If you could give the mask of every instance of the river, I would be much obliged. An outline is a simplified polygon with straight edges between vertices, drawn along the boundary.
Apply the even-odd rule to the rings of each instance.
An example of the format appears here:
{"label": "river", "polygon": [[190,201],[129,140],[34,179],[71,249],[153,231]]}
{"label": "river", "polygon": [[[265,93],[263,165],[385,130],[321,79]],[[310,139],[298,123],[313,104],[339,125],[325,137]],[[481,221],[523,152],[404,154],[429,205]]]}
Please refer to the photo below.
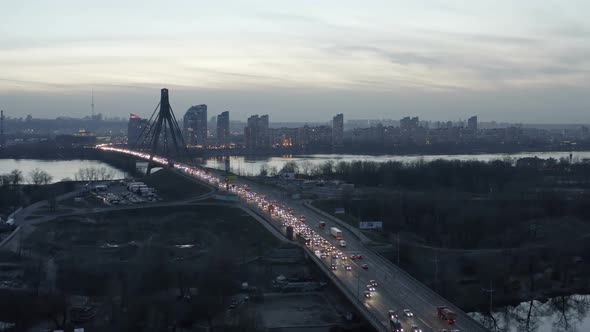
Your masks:
{"label": "river", "polygon": [[[497,331],[508,332],[553,332],[557,331],[580,332],[586,332],[590,331],[590,296],[584,295],[572,295],[552,298],[543,303],[538,301],[524,302],[515,307],[507,307],[499,309],[493,313],[498,327]],[[478,314],[472,314],[476,319],[481,320],[482,316]],[[486,323],[490,322],[489,317]]]}
{"label": "river", "polygon": [[[240,156],[234,156],[230,157],[230,168],[232,172],[241,175],[255,175],[259,174],[262,167],[266,167],[268,169],[275,168],[279,170],[288,162],[296,162],[300,167],[304,164],[313,165],[317,165],[330,160],[337,162],[343,161],[362,160],[380,162],[390,161],[413,162],[421,160],[426,161],[430,161],[439,159],[450,160],[478,160],[485,161],[511,159],[515,160],[519,158],[527,157],[552,158],[558,159],[563,158],[569,158],[571,152],[573,159],[581,159],[590,158],[590,151],[580,151],[572,152],[563,151],[561,152],[527,152],[508,154],[471,154],[449,155],[386,155],[382,156],[335,154],[325,154],[294,156],[272,157],[264,157],[252,158]],[[211,168],[220,169],[224,169],[224,160],[221,156],[220,158],[209,158],[202,161],[203,165]]]}
{"label": "river", "polygon": [[28,179],[29,173],[36,168],[38,168],[47,172],[52,176],[52,182],[58,182],[65,178],[68,178],[74,180],[75,176],[79,169],[88,168],[105,168],[108,173],[113,175],[113,179],[120,179],[124,178],[125,173],[121,170],[113,167],[103,162],[94,160],[48,160],[26,159],[0,159],[0,174],[8,173],[15,169],[21,170],[26,183]]}

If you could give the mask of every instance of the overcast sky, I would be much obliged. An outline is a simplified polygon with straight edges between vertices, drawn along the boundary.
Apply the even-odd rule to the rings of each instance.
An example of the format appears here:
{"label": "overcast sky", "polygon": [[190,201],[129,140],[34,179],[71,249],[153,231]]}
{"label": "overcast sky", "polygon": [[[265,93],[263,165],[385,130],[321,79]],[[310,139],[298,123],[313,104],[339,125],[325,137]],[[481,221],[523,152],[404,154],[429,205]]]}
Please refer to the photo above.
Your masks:
{"label": "overcast sky", "polygon": [[19,0],[2,2],[0,14],[0,108],[13,117],[31,114],[35,117],[81,116],[90,114],[90,95],[94,89],[96,111],[110,116],[150,115],[159,100],[159,88],[169,87],[172,107],[179,116],[191,105],[206,103],[212,116],[228,109],[233,119],[243,119],[252,113],[269,113],[272,121],[323,121],[342,111],[346,118],[399,118],[408,114],[434,120],[463,119],[475,114],[484,120],[542,123],[590,123],[590,0],[469,0],[395,1],[299,0],[199,1],[103,0],[94,2],[75,0]]}

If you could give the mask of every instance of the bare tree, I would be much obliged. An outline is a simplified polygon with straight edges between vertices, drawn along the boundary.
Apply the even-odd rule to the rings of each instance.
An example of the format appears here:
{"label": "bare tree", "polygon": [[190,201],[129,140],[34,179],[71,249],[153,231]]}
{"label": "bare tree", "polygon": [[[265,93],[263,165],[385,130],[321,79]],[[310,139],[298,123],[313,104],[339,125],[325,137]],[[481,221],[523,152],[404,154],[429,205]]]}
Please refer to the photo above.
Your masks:
{"label": "bare tree", "polygon": [[259,176],[264,177],[268,176],[268,169],[267,165],[262,165],[260,168]]}
{"label": "bare tree", "polygon": [[53,177],[47,172],[38,168],[36,168],[31,171],[30,171],[28,175],[28,182],[34,185],[46,185],[50,183],[52,181]]}
{"label": "bare tree", "polygon": [[113,170],[108,169],[105,167],[100,167],[102,168],[98,168],[97,172],[100,179],[101,180],[111,180],[113,179],[115,174],[114,174]]}
{"label": "bare tree", "polygon": [[18,170],[19,169],[14,169],[9,173],[10,181],[12,184],[13,185],[17,185],[21,184],[24,180],[23,174],[22,171]]}
{"label": "bare tree", "polygon": [[290,161],[286,163],[285,164],[280,171],[282,173],[298,173],[299,169],[299,167],[297,163],[293,161]]}
{"label": "bare tree", "polygon": [[308,160],[304,160],[301,164],[300,170],[301,168],[301,173],[306,175],[310,175],[310,172],[313,166],[313,164]]}
{"label": "bare tree", "polygon": [[9,174],[1,174],[0,177],[0,185],[4,186],[8,186],[12,183],[11,179],[11,175]]}
{"label": "bare tree", "polygon": [[[94,167],[88,167],[86,168],[80,168],[76,174],[74,176],[76,181],[96,181],[100,179],[100,170]],[[107,177],[106,170],[105,168],[104,178],[105,177]]]}

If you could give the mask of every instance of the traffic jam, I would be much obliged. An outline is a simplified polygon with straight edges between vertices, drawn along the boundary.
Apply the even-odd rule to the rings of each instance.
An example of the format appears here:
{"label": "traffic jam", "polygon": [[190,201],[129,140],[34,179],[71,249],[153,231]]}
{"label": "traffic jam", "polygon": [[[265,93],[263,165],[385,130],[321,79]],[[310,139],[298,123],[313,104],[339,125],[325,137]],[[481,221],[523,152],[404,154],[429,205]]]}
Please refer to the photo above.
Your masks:
{"label": "traffic jam", "polygon": [[[338,248],[347,247],[341,231],[335,227],[331,227],[328,232],[335,239],[336,245],[319,234],[307,225],[305,215],[298,216],[295,211],[274,201],[269,200],[267,196],[255,193],[246,185],[230,185],[204,170],[183,164],[169,161],[165,158],[155,156],[151,159],[158,164],[172,167],[184,173],[198,178],[222,190],[228,190],[255,207],[262,213],[266,213],[281,222],[283,233],[290,237],[290,231],[299,243],[306,245],[318,257],[326,262],[334,273],[341,269],[348,273],[353,271],[352,260],[357,261],[359,267],[364,270],[369,270],[369,265],[362,263],[363,256],[359,254],[351,254],[349,258]],[[105,150],[129,154],[144,159],[150,160],[150,154],[104,145],[96,147]],[[387,313],[391,330],[397,332],[404,332],[396,311],[391,310]],[[365,301],[370,301],[378,286],[378,281],[370,280],[363,292]],[[413,313],[405,308],[401,313],[407,318],[413,317]],[[320,221],[317,226],[323,232],[326,228],[326,223]],[[412,325],[410,331],[417,332],[422,331],[418,326]]]}
{"label": "traffic jam", "polygon": [[[229,189],[229,191],[236,194],[242,199],[255,206],[261,211],[269,214],[274,218],[279,220],[286,235],[288,227],[292,229],[292,233],[300,243],[303,243],[314,252],[314,254],[323,260],[330,261],[330,266],[333,271],[339,270],[338,262],[340,262],[340,268],[350,272],[353,270],[352,265],[347,261],[352,260],[362,260],[362,255],[358,254],[354,254],[348,257],[335,245],[328,240],[321,236],[307,225],[305,216],[297,216],[293,210],[274,201],[270,201],[266,196],[255,193],[246,185],[239,186],[235,185],[228,186],[219,178],[201,169],[180,163],[172,162],[165,158],[154,156],[152,161],[163,166],[170,166],[187,174],[198,178],[222,190]],[[150,154],[126,149],[112,147],[107,145],[99,145],[98,148],[105,150],[129,154],[136,157],[149,160]],[[343,239],[342,232],[333,226],[330,230],[331,235],[337,240],[338,246],[345,248],[346,244]],[[372,283],[366,286],[365,297],[368,301],[372,298],[371,293],[375,292],[377,283],[372,280]],[[366,264],[358,264],[364,270],[368,270],[370,267]],[[317,225],[321,230],[326,227],[324,221]]]}

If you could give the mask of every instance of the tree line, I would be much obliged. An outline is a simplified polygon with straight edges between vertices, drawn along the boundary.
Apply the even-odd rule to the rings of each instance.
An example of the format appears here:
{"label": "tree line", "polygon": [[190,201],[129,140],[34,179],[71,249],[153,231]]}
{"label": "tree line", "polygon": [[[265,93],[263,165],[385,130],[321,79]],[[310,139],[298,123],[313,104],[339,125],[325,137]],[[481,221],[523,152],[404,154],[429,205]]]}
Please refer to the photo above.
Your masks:
{"label": "tree line", "polygon": [[329,160],[319,164],[314,164],[308,161],[286,163],[279,172],[276,168],[263,167],[259,173],[263,176],[270,176],[285,172],[295,172],[300,178],[331,180],[341,180],[361,186],[379,186],[412,189],[428,189],[446,187],[469,192],[482,192],[486,193],[505,189],[509,183],[540,183],[549,177],[556,182],[560,177],[590,184],[590,164],[581,162],[573,162],[564,158],[559,160],[552,159],[544,160],[541,167],[533,167],[526,165],[522,165],[510,159],[503,160],[485,161],[436,160],[428,162],[421,160],[413,162],[388,161],[384,162],[366,161],[344,161],[336,162]]}
{"label": "tree line", "polygon": [[16,169],[4,174],[0,174],[0,214],[7,214],[18,207],[27,205],[34,202],[47,199],[66,192],[74,190],[75,185],[73,181],[95,181],[112,180],[115,174],[113,171],[104,167],[88,167],[86,168],[80,168],[74,175],[74,180],[70,178],[65,178],[55,183],[53,176],[46,171],[39,168],[36,168],[25,174],[22,170]]}

